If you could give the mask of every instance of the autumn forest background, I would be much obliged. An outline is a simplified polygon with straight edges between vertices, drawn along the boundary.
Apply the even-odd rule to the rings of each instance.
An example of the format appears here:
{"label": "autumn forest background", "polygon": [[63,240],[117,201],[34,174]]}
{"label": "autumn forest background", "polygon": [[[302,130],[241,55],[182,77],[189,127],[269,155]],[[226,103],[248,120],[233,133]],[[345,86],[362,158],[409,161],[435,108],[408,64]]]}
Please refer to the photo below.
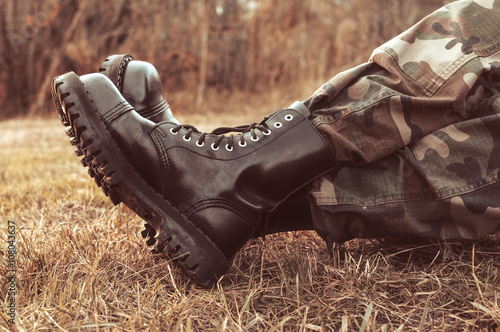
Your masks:
{"label": "autumn forest background", "polygon": [[[211,291],[197,287],[172,260],[153,253],[142,236],[144,222],[123,204],[114,205],[88,175],[79,153],[77,158],[52,105],[49,86],[53,77],[73,70],[79,75],[97,71],[107,55],[125,53],[154,64],[160,73],[168,101],[180,121],[204,130],[252,122],[296,100],[303,100],[338,72],[367,61],[373,49],[411,26],[426,15],[450,1],[438,0],[13,0],[0,1],[0,331],[380,331],[498,331],[500,324],[500,254],[498,233],[475,241],[408,241],[404,239],[355,239],[334,247],[330,256],[322,239],[312,230],[267,235],[265,239],[252,239],[236,255],[226,276]],[[11,225],[15,225],[15,288],[12,282],[8,242]],[[15,298],[15,320],[12,324],[5,308]]]}
{"label": "autumn forest background", "polygon": [[0,118],[52,113],[49,89],[51,77],[73,70],[80,75],[96,71],[108,54],[127,53],[138,59],[152,62],[160,72],[169,101],[177,109],[189,112],[202,111],[206,108],[225,109],[233,95],[255,96],[247,99],[266,103],[261,99],[286,103],[307,98],[316,88],[341,70],[366,61],[374,48],[396,35],[432,11],[450,1],[438,0],[310,0],[138,0],[134,1],[60,0],[28,0],[22,1],[0,0],[0,52],[2,59],[0,63]]}

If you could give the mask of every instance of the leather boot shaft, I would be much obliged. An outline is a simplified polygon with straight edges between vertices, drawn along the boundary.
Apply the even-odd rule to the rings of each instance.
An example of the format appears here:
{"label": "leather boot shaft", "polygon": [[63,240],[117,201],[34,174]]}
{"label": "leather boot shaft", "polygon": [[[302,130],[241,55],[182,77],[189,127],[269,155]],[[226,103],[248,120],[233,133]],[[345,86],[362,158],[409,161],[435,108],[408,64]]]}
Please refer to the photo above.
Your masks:
{"label": "leather boot shaft", "polygon": [[[322,138],[308,119],[309,111],[300,103],[296,103],[290,108],[277,111],[252,129],[238,135],[226,137],[219,135],[196,132],[189,126],[178,126],[168,123],[159,124],[149,132],[157,148],[162,165],[161,192],[164,198],[175,206],[216,243],[221,250],[229,258],[249,239],[261,221],[262,213],[271,211],[291,194],[319,175],[331,169],[333,162],[331,154]],[[154,184],[156,189],[160,191],[159,181]]]}

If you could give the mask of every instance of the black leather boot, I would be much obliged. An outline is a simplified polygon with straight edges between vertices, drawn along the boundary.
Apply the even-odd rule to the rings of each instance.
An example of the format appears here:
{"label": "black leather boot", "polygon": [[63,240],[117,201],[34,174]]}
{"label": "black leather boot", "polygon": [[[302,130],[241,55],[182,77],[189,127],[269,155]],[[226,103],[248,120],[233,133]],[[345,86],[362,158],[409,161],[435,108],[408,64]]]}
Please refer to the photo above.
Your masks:
{"label": "black leather boot", "polygon": [[309,186],[307,185],[298,190],[288,197],[273,210],[262,217],[261,222],[258,226],[253,235],[254,238],[263,237],[268,234],[291,231],[308,230],[314,230],[312,218],[311,208],[309,200]]}
{"label": "black leather boot", "polygon": [[[152,226],[157,232],[157,248],[176,257],[192,278],[206,286],[214,284],[229,268],[228,260],[239,250],[252,235],[260,223],[263,214],[271,211],[282,201],[316,177],[334,168],[334,160],[323,139],[308,119],[309,112],[303,104],[296,102],[290,108],[278,111],[265,118],[262,122],[245,127],[219,128],[210,133],[201,133],[193,127],[164,122],[157,125],[139,116],[107,77],[99,74],[86,75],[80,78],[73,72],[53,79],[54,95],[61,107],[60,117],[66,118],[90,163],[102,177],[101,184],[114,203],[123,202]],[[224,136],[230,132],[240,132],[240,134]]]}
{"label": "black leather boot", "polygon": [[141,116],[157,123],[164,121],[179,123],[176,118],[172,115],[170,108],[165,98],[161,80],[155,67],[151,64],[147,62],[135,60],[130,55],[123,54],[119,55],[111,55],[102,63],[99,72],[105,75],[115,84],[122,95],[134,108]]}
{"label": "black leather boot", "polygon": [[[156,69],[151,63],[136,60],[130,55],[123,54],[119,55],[111,55],[100,65],[99,72],[108,77],[117,87],[124,97],[140,115],[156,123],[164,121],[179,123],[172,113],[165,99],[161,80]],[[313,230],[313,225],[307,187],[295,193],[266,216],[255,232],[253,236],[258,237],[273,233],[300,230]],[[146,229],[142,232],[143,238],[148,238],[147,243],[153,246],[155,234],[154,230],[146,224]],[[158,114],[149,110],[159,110]],[[161,104],[165,107],[157,107]]]}

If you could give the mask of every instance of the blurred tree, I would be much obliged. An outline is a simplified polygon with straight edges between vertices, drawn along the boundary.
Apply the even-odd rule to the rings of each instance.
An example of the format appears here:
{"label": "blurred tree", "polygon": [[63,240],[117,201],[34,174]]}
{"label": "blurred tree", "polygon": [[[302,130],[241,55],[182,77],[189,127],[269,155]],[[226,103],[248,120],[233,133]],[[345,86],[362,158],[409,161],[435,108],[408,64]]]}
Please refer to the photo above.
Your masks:
{"label": "blurred tree", "polygon": [[128,53],[139,59],[153,62],[161,73],[165,87],[172,94],[181,91],[191,91],[194,101],[202,103],[209,89],[217,92],[243,90],[253,93],[265,94],[280,88],[293,92],[306,89],[310,91],[342,69],[364,62],[375,47],[398,34],[424,16],[449,1],[439,0],[313,0],[309,1],[295,0],[134,0],[99,1],[95,0],[0,0],[0,53],[2,57],[0,64],[0,118],[28,114],[43,114],[51,110],[49,85],[52,76],[72,70],[80,74],[96,71],[103,59],[109,54]]}

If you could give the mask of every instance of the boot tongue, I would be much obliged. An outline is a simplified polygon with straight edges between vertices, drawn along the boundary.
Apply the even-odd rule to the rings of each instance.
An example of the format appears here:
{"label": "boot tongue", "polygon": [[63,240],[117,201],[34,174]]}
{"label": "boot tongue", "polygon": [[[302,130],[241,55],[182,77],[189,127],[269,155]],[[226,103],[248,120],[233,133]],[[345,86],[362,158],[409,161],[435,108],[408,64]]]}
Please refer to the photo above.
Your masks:
{"label": "boot tongue", "polygon": [[311,114],[308,109],[302,102],[296,101],[292,104],[292,105],[287,108],[289,109],[293,109],[300,112],[306,118],[310,116]]}

